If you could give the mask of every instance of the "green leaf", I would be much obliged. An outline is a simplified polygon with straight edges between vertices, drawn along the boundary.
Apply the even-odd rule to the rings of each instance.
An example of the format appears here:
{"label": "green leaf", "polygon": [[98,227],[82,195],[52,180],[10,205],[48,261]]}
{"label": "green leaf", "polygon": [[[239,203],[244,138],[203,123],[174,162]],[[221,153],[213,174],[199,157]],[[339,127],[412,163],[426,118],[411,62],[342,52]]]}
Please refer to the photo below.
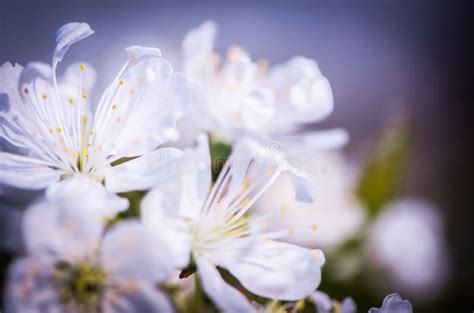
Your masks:
{"label": "green leaf", "polygon": [[402,183],[407,171],[409,151],[411,146],[411,133],[407,122],[405,121],[396,124],[383,133],[372,155],[366,164],[357,186],[356,193],[359,198],[365,205],[368,211],[369,217],[375,217],[380,210],[391,200],[399,195]]}
{"label": "green leaf", "polygon": [[212,177],[213,181],[215,181],[222,168],[230,154],[232,149],[230,143],[224,140],[211,135],[210,134],[209,139],[210,149],[212,165]]}

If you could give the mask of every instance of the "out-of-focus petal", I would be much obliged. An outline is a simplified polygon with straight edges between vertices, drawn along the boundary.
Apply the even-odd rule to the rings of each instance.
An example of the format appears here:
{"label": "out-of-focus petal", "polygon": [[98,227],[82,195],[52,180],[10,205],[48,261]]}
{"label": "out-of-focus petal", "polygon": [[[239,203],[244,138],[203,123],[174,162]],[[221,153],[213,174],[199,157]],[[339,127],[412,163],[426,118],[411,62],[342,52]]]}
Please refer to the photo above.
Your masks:
{"label": "out-of-focus petal", "polygon": [[203,258],[198,258],[196,261],[200,281],[205,292],[211,299],[218,308],[224,312],[243,313],[253,312],[254,309],[244,295],[239,291],[225,282],[219,273],[214,264]]}
{"label": "out-of-focus petal", "polygon": [[212,21],[206,21],[198,27],[191,30],[185,35],[182,45],[184,64],[184,73],[192,79],[195,79],[201,77],[208,79],[210,74],[214,71],[211,61],[211,57],[214,49],[214,43],[217,33],[217,25]]}
{"label": "out-of-focus petal", "polygon": [[43,203],[30,207],[26,212],[23,221],[23,234],[28,253],[38,255],[52,255],[58,258],[72,261],[87,257],[91,257],[96,253],[103,228],[102,220],[98,218],[96,214],[88,208],[84,207],[80,209],[65,204],[60,207],[54,204]]}
{"label": "out-of-focus petal", "polygon": [[59,313],[64,312],[64,308],[60,302],[59,295],[51,279],[54,269],[54,265],[51,260],[35,258],[24,258],[16,261],[11,265],[8,275],[7,290],[5,296],[5,312],[43,313]]}
{"label": "out-of-focus petal", "polygon": [[115,280],[120,279],[139,279],[151,283],[155,283],[162,282],[170,276],[173,270],[173,261],[169,257],[169,252],[166,246],[161,244],[146,230],[142,226],[138,221],[125,221],[113,227],[105,236],[103,243],[101,256],[103,265]]}
{"label": "out-of-focus petal", "polygon": [[183,268],[189,263],[190,257],[190,235],[187,222],[179,216],[179,210],[176,209],[180,207],[181,198],[187,196],[180,191],[180,185],[176,184],[171,181],[161,185],[148,193],[141,202],[141,219],[144,227],[156,236],[156,245],[164,244],[168,247],[170,260],[174,263],[172,267],[179,268]]}
{"label": "out-of-focus petal", "polygon": [[46,192],[46,196],[49,201],[56,203],[60,206],[66,206],[74,209],[81,210],[88,209],[100,218],[105,217],[110,217],[128,208],[128,200],[106,190],[105,187],[94,178],[84,174],[75,174],[73,177],[60,181],[49,186]]}
{"label": "out-of-focus petal", "polygon": [[0,152],[0,183],[27,189],[40,189],[44,188],[60,179],[60,173],[51,168],[49,162],[34,158],[5,152]]}
{"label": "out-of-focus petal", "polygon": [[104,170],[105,184],[107,190],[114,192],[124,192],[134,190],[144,190],[156,185],[167,180],[174,175],[180,170],[179,165],[180,163],[178,158],[182,156],[183,152],[177,148],[160,148],[130,161],[127,161],[119,165]]}
{"label": "out-of-focus petal", "polygon": [[332,91],[328,80],[324,77],[315,61],[301,56],[297,56],[283,64],[277,64],[271,68],[266,78],[266,85],[275,91],[276,97],[276,102],[279,104],[277,113],[279,121],[285,124],[293,124],[319,121],[327,117],[333,110],[334,105]]}
{"label": "out-of-focus petal", "polygon": [[245,126],[250,129],[255,129],[259,127],[264,124],[273,117],[274,112],[273,101],[273,95],[270,89],[259,88],[254,90],[247,95],[243,100],[243,106],[240,113],[240,116]]}
{"label": "out-of-focus petal", "polygon": [[319,152],[341,148],[349,142],[349,134],[345,129],[339,128],[332,128],[334,129],[322,130],[306,130],[294,133],[289,133],[281,135],[276,135],[272,138],[276,138],[281,145],[281,148],[290,159],[293,156],[301,156],[303,154],[309,156],[317,156]]}
{"label": "out-of-focus petal", "polygon": [[381,308],[371,308],[368,313],[412,313],[413,311],[411,303],[407,300],[403,300],[398,293],[395,293],[387,295],[383,301],[383,304]]}
{"label": "out-of-focus petal", "polygon": [[226,264],[221,265],[227,269],[241,282],[243,286],[253,293],[267,298],[292,301],[301,299],[314,292],[319,285],[321,280],[321,268],[324,263],[325,259],[321,250],[312,250],[285,243],[273,241],[257,242],[252,248],[252,252],[238,260],[226,260]]}
{"label": "out-of-focus petal", "polygon": [[169,298],[165,294],[154,288],[151,284],[135,280],[124,280],[112,291],[107,295],[102,308],[104,313],[111,313],[148,312],[170,313],[175,311]]}

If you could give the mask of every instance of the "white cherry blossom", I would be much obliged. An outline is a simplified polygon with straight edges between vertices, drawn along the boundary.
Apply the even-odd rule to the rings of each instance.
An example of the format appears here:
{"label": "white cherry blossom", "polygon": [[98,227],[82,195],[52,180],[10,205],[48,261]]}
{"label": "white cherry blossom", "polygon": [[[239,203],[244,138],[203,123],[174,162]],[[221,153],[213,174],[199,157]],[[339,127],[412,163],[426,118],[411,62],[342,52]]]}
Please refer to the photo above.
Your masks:
{"label": "white cherry blossom", "polygon": [[[176,73],[168,62],[162,58],[159,49],[134,46],[126,48],[129,58],[109,87],[105,90],[95,110],[90,102],[89,89],[96,73],[85,64],[77,64],[67,70],[64,79],[56,79],[56,68],[71,45],[93,34],[87,23],[68,23],[57,31],[57,43],[51,66],[38,62],[30,63],[24,69],[21,65],[6,63],[0,68],[0,105],[1,137],[24,153],[18,154],[1,151],[0,183],[28,189],[47,189],[47,196],[51,200],[69,195],[79,198],[94,188],[105,197],[118,198],[112,193],[146,189],[166,178],[171,172],[171,162],[181,156],[182,152],[174,148],[157,148],[173,135],[176,120],[182,116],[189,104],[189,88],[182,74]],[[119,198],[122,204],[116,206],[117,210],[126,208],[127,202]],[[118,165],[117,160],[126,161]]]}
{"label": "white cherry blossom", "polygon": [[129,312],[173,312],[170,300],[156,288],[155,284],[166,280],[172,272],[172,264],[167,257],[166,245],[161,245],[158,240],[145,231],[138,221],[126,221],[112,227],[102,236],[105,229],[95,209],[84,207],[80,210],[71,206],[60,207],[46,202],[32,207],[25,214],[23,227],[28,255],[15,261],[10,268],[6,297],[6,312],[30,312],[41,313],[68,312],[77,313],[100,312],[106,313]]}
{"label": "white cherry blossom", "polygon": [[154,189],[142,201],[142,221],[146,228],[156,233],[157,238],[164,238],[173,245],[171,258],[179,260],[178,267],[183,268],[192,260],[197,268],[198,276],[205,292],[222,311],[229,312],[252,312],[253,308],[243,294],[225,282],[218,271],[218,267],[227,269],[249,291],[255,294],[273,299],[288,300],[298,300],[312,293],[319,286],[324,258],[322,251],[307,249],[277,240],[292,235],[297,229],[266,230],[269,215],[255,215],[251,210],[253,205],[265,190],[281,176],[288,176],[293,183],[296,193],[296,199],[302,202],[312,201],[311,188],[305,176],[281,160],[273,154],[269,154],[250,138],[243,138],[234,148],[232,154],[224,166],[216,182],[211,188],[209,148],[206,137],[200,136],[198,147],[190,155],[189,164],[183,167],[183,175],[174,182],[169,182]]}

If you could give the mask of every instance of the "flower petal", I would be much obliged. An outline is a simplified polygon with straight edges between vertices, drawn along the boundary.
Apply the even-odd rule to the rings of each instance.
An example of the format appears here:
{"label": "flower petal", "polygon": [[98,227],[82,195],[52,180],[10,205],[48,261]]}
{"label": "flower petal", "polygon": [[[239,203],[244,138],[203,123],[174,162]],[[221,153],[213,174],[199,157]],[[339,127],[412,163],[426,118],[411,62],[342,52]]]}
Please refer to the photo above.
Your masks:
{"label": "flower petal", "polygon": [[191,78],[204,77],[209,78],[209,76],[213,71],[213,67],[211,63],[211,56],[213,52],[215,38],[217,34],[217,25],[212,21],[206,21],[200,25],[200,26],[189,31],[185,36],[182,45],[184,65],[183,67],[186,75]]}
{"label": "flower petal", "polygon": [[42,160],[25,156],[13,154],[5,152],[0,152],[0,183],[27,189],[40,189],[44,188],[60,179],[60,173],[57,171],[51,168],[49,163]]}
{"label": "flower petal", "polygon": [[180,207],[179,212],[181,217],[186,218],[195,218],[199,213],[201,207],[211,188],[211,160],[209,144],[207,135],[203,134],[199,134],[196,139],[197,143],[195,147],[187,151],[185,156],[183,157],[181,169],[181,180],[180,189],[181,187]]}
{"label": "flower petal", "polygon": [[94,33],[94,32],[87,23],[72,22],[64,25],[57,30],[56,37],[56,46],[55,51],[53,57],[53,68],[55,68],[57,63],[62,61],[63,57],[67,52],[70,46],[75,43],[86,38]]}
{"label": "flower petal", "polygon": [[196,261],[200,281],[207,296],[209,296],[217,307],[224,312],[243,313],[253,312],[254,310],[250,303],[242,293],[233,287],[226,283],[220,275],[215,265],[210,262],[207,259],[199,258]]}
{"label": "flower petal", "polygon": [[23,71],[23,66],[17,64],[13,65],[9,62],[5,62],[0,68],[0,116],[4,116],[6,114],[11,110],[18,110],[22,103],[22,99],[18,87],[21,75]]}
{"label": "flower petal", "polygon": [[[96,252],[103,229],[103,223],[93,211],[86,207],[78,208],[70,202],[69,206],[65,203],[60,207],[56,205],[45,203],[30,207],[26,212],[23,221],[23,234],[29,254],[44,255],[54,255],[62,259],[73,260],[92,256]],[[41,236],[37,235],[41,232]]]}
{"label": "flower petal", "polygon": [[180,269],[185,267],[190,262],[190,237],[188,225],[186,221],[178,216],[181,198],[186,196],[180,190],[180,185],[172,181],[161,185],[148,193],[141,202],[141,220],[145,228],[155,235],[159,244],[161,242],[168,246],[170,260],[174,262],[174,267]]}
{"label": "flower petal", "polygon": [[124,192],[134,190],[143,190],[148,189],[168,179],[178,171],[179,159],[183,154],[181,150],[174,148],[160,148],[135,159],[107,169],[103,173],[105,177],[105,185],[107,189],[112,192]]}
{"label": "flower petal", "polygon": [[387,295],[383,301],[383,304],[381,308],[371,308],[368,313],[412,313],[413,311],[411,303],[407,300],[403,300],[398,293],[395,293]]}
{"label": "flower petal", "polygon": [[299,132],[281,135],[276,135],[274,138],[278,140],[281,144],[281,149],[285,152],[288,157],[296,156],[297,157],[304,154],[313,156],[321,151],[341,148],[349,142],[349,134],[345,129],[339,128],[332,128],[334,129],[322,130],[304,130],[304,132]]}
{"label": "flower petal", "polygon": [[266,78],[266,85],[275,91],[278,105],[277,120],[285,124],[293,124],[319,121],[327,117],[333,110],[334,105],[332,91],[328,80],[324,77],[315,61],[301,56],[297,56],[283,64],[277,64],[271,68]]}
{"label": "flower petal", "polygon": [[118,213],[127,209],[128,205],[128,200],[106,190],[105,187],[92,177],[84,174],[76,174],[69,178],[65,179],[49,186],[46,192],[46,196],[48,200],[61,206],[75,207],[79,210],[83,210],[86,208],[100,218],[111,217]]}
{"label": "flower petal", "polygon": [[173,270],[173,260],[170,260],[169,253],[164,245],[160,244],[148,231],[146,231],[138,221],[125,221],[113,227],[105,236],[103,243],[101,256],[103,265],[112,276],[114,280],[135,278],[152,283],[162,282],[170,276]]}
{"label": "flower petal", "polygon": [[153,286],[147,283],[139,281],[124,281],[122,286],[116,286],[119,290],[112,290],[106,297],[103,307],[103,313],[110,313],[150,312],[170,313],[175,311],[169,298],[163,293],[153,288]]}
{"label": "flower petal", "polygon": [[5,299],[5,312],[34,312],[47,313],[45,312],[57,313],[64,312],[65,308],[61,305],[57,290],[51,279],[54,269],[54,265],[52,260],[27,258],[23,258],[13,263],[9,270],[7,289]]}
{"label": "flower petal", "polygon": [[155,149],[161,144],[175,137],[175,124],[188,108],[190,103],[190,92],[188,84],[183,75],[175,72],[167,61],[157,56],[157,52],[153,53],[147,48],[134,47],[129,49],[130,59],[116,79],[107,89],[103,95],[95,115],[95,137],[94,145],[105,151],[116,160],[122,157],[131,157],[138,156]]}
{"label": "flower petal", "polygon": [[218,264],[229,270],[242,284],[246,288],[253,293],[267,298],[292,301],[301,299],[314,292],[319,285],[321,280],[321,268],[324,263],[325,259],[321,250],[310,250],[293,245],[274,241],[266,241],[254,244],[252,252],[238,260],[222,260],[225,264]]}

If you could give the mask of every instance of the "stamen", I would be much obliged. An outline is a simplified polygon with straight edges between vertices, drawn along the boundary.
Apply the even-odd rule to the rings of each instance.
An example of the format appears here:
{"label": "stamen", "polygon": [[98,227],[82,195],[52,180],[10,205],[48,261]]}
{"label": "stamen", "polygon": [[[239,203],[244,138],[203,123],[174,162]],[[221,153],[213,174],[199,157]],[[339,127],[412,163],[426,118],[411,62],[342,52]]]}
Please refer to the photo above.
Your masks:
{"label": "stamen", "polygon": [[121,78],[118,82],[119,86],[121,86],[125,83],[124,82]]}
{"label": "stamen", "polygon": [[56,129],[57,133],[61,133],[62,132],[62,128],[58,128]]}
{"label": "stamen", "polygon": [[42,94],[42,98],[43,100],[47,100],[48,98],[49,97],[45,94]]}
{"label": "stamen", "polygon": [[87,67],[83,64],[80,64],[79,67],[81,71],[85,70],[86,68]]}
{"label": "stamen", "polygon": [[69,99],[69,104],[71,104],[71,105],[75,103],[75,100],[72,98]]}
{"label": "stamen", "polygon": [[88,94],[83,92],[81,95],[82,98],[86,100],[88,98]]}

